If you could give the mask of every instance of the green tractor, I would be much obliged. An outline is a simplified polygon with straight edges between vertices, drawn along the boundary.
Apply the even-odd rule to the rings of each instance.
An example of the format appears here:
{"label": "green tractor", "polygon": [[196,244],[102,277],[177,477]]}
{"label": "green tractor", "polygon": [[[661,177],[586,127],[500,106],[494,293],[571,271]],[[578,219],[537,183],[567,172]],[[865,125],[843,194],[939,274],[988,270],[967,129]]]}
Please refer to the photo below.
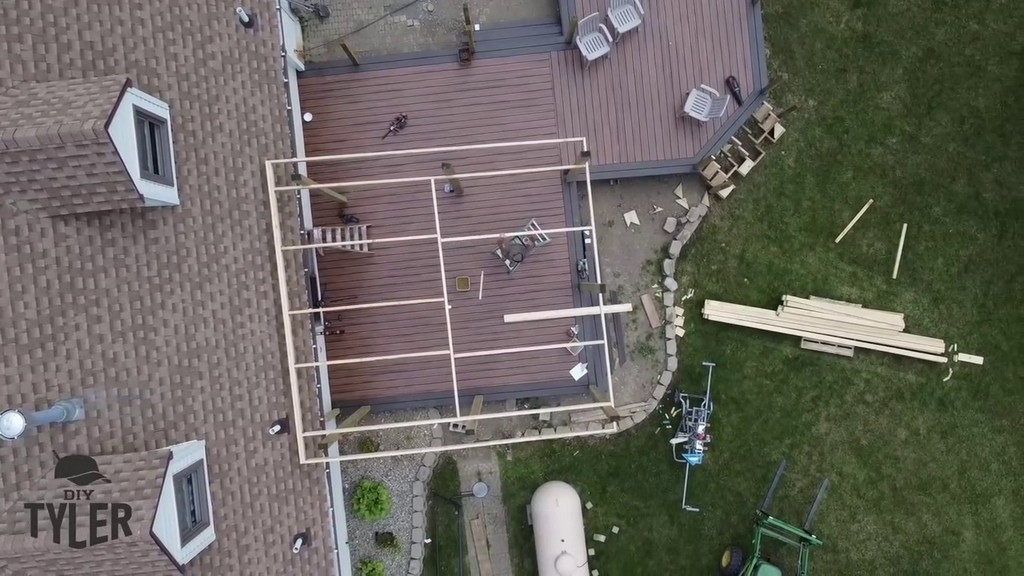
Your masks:
{"label": "green tractor", "polygon": [[802,527],[796,526],[772,516],[769,511],[775,494],[786,468],[786,461],[782,460],[762,503],[756,514],[752,553],[746,557],[740,547],[734,546],[725,551],[721,559],[721,575],[726,576],[783,576],[783,571],[766,557],[762,549],[763,541],[767,538],[798,548],[797,576],[807,576],[810,549],[824,544],[811,530],[814,519],[824,499],[829,483],[827,478],[823,480]]}

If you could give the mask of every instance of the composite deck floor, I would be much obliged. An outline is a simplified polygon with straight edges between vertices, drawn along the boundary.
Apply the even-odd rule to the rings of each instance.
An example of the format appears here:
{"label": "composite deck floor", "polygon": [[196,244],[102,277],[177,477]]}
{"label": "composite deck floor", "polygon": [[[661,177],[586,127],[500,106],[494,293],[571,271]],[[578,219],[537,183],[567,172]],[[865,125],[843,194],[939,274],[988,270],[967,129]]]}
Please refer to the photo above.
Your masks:
{"label": "composite deck floor", "polygon": [[[533,55],[514,59],[485,61],[471,68],[421,67],[408,72],[384,71],[347,77],[342,84],[330,78],[313,78],[300,83],[304,111],[312,112],[316,121],[306,126],[305,139],[308,156],[553,138],[557,137],[548,55]],[[573,307],[573,277],[566,235],[554,234],[551,243],[537,249],[511,276],[494,254],[495,239],[443,243],[444,277],[449,293],[453,349],[459,353],[567,342],[566,330],[573,322],[561,320],[505,325],[504,313]],[[334,403],[344,406],[397,402],[453,401],[455,384],[462,399],[481,394],[579,389],[567,373],[577,361],[566,349],[456,359],[454,386],[449,356],[445,355],[331,366],[329,374]],[[333,305],[442,297],[441,256],[435,239],[373,245],[371,255],[331,249],[318,259],[323,295]],[[459,197],[437,191],[438,223],[444,238],[518,231],[532,218],[548,229],[567,226],[561,173],[557,172],[464,179],[465,194]],[[443,302],[341,312],[340,325],[346,332],[328,338],[327,359],[337,360],[449,349]],[[481,150],[310,163],[309,176],[320,182],[440,175],[440,162],[451,162],[461,173],[559,165],[560,147],[544,146],[507,150]],[[433,194],[429,181],[344,190],[350,200],[346,211],[369,225],[371,239],[434,234]],[[321,226],[339,225],[337,202],[315,194],[313,201],[314,224]],[[389,119],[399,112],[410,114],[409,126],[401,134],[381,140]],[[470,276],[473,288],[468,292],[456,292],[455,276]],[[481,113],[490,119],[484,130],[476,122]]]}
{"label": "composite deck floor", "polygon": [[[619,177],[651,170],[671,171],[694,164],[744,118],[766,78],[756,39],[756,11],[747,0],[688,0],[684,2],[645,2],[646,16],[642,27],[621,37],[608,56],[585,69],[574,48],[512,56],[487,56],[465,67],[454,63],[387,65],[379,69],[330,73],[321,70],[299,78],[301,108],[314,116],[304,127],[306,155],[315,156],[585,136],[595,178]],[[574,301],[570,248],[564,236],[558,235],[510,277],[492,254],[493,240],[444,245],[445,277],[451,296],[452,345],[456,353],[494,348],[510,348],[562,341],[569,323],[560,321],[504,325],[502,313],[571,307]],[[332,392],[338,405],[403,401],[420,402],[453,398],[456,383],[462,399],[478,393],[580,388],[566,376],[577,360],[562,350],[458,359],[458,382],[453,384],[448,355],[334,366],[329,371]],[[375,246],[371,256],[332,250],[319,259],[323,292],[339,304],[441,297],[440,258],[435,240]],[[534,217],[547,229],[567,225],[562,179],[554,172],[473,180],[462,198],[438,194],[439,223],[444,237],[514,231]],[[580,146],[548,146],[383,157],[309,164],[310,177],[321,182],[440,175],[440,162],[450,162],[461,173],[566,164],[575,160]],[[447,349],[447,321],[441,303],[346,312],[340,321],[346,333],[329,338],[327,354],[330,360]],[[417,182],[349,190],[349,211],[370,226],[371,238],[433,234],[435,226],[430,183]],[[704,83],[726,94],[725,77],[737,77],[748,102],[743,109],[731,103],[724,118],[705,123],[676,117],[688,90]],[[313,207],[315,225],[339,225],[336,203],[315,195]],[[410,116],[403,133],[381,140],[391,118],[403,112]],[[604,0],[574,0],[578,16],[606,9]],[[472,292],[455,293],[454,276],[471,276]],[[476,299],[480,272],[484,271],[484,299]]]}
{"label": "composite deck floor", "polygon": [[[586,70],[578,50],[567,50],[551,53],[559,136],[586,136],[592,152],[592,162],[598,167],[649,163],[694,158],[739,109],[734,99],[723,118],[704,123],[688,118],[676,119],[688,91],[703,83],[726,95],[725,79],[731,75],[737,78],[746,97],[754,89],[754,62],[749,31],[750,0],[688,0],[643,2],[646,13],[643,24],[637,29],[624,34],[613,46],[608,57],[595,61]],[[607,0],[576,0],[577,14],[582,16],[607,9]]]}

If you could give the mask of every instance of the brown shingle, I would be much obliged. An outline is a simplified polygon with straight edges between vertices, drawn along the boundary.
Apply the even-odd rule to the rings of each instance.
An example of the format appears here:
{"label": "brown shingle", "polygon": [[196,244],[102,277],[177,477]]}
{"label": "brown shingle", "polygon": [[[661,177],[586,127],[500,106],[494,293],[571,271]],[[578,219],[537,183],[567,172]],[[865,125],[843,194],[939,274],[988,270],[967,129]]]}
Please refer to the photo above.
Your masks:
{"label": "brown shingle", "polygon": [[[87,420],[32,430],[17,442],[0,443],[0,505],[44,475],[53,462],[51,452],[115,455],[161,448],[190,439],[206,439],[217,541],[187,566],[190,576],[269,574],[320,575],[332,573],[332,545],[323,467],[298,465],[293,437],[267,437],[268,423],[290,412],[269,230],[269,211],[259,161],[290,154],[274,1],[256,0],[247,4],[261,19],[257,32],[243,30],[222,3],[191,3],[186,10],[173,0],[100,2],[86,10],[81,2],[62,0],[46,5],[57,21],[38,17],[38,1],[9,0],[0,7],[0,93],[22,83],[120,76],[170,105],[181,207],[103,212],[48,219],[18,213],[0,204],[0,407],[41,408],[60,397],[84,397]],[[292,555],[291,536],[309,527],[313,544]],[[132,555],[113,564],[130,574],[147,574]],[[68,574],[89,568],[69,562],[51,567],[50,574]],[[31,159],[38,170],[54,160],[44,155]],[[87,166],[96,160],[85,153],[73,160]]]}

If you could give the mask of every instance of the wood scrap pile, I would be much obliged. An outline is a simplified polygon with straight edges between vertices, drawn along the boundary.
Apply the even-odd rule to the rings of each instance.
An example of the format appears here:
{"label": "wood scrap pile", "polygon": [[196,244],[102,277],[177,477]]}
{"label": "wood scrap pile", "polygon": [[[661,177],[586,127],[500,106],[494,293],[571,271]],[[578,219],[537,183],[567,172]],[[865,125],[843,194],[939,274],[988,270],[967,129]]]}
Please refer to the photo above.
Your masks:
{"label": "wood scrap pile", "polygon": [[775,310],[752,307],[712,300],[705,300],[702,317],[709,320],[801,337],[802,348],[850,356],[855,348],[879,351],[939,363],[947,363],[945,342],[941,339],[905,333],[904,317],[902,313],[866,308],[860,305],[817,297],[803,298],[784,295],[782,305]]}
{"label": "wood scrap pile", "polygon": [[736,188],[734,178],[738,176],[745,177],[765,156],[765,142],[776,143],[785,131],[780,121],[783,116],[795,107],[780,112],[766,100],[756,109],[747,125],[739,132],[731,137],[717,154],[711,155],[698,165],[698,170],[710,192],[723,199],[727,198]]}

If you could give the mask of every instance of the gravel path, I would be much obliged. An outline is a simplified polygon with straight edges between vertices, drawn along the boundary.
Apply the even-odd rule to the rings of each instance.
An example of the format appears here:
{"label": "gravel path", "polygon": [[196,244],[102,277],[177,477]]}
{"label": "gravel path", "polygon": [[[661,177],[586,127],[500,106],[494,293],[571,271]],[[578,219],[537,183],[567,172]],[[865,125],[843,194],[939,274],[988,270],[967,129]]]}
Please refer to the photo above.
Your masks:
{"label": "gravel path", "polygon": [[[355,569],[362,559],[376,559],[384,562],[387,576],[404,576],[408,573],[411,544],[410,537],[412,530],[413,500],[412,485],[422,461],[422,455],[405,456],[359,460],[343,463],[342,468],[348,513],[349,542]],[[354,514],[351,503],[356,484],[364,478],[384,482],[391,496],[392,502],[392,512],[387,518],[374,522],[366,522]],[[372,436],[379,444],[381,450],[430,446],[431,432],[430,427],[413,427],[382,431]],[[398,548],[390,551],[379,549],[374,540],[374,532],[392,532],[398,540]],[[367,435],[354,435],[342,445],[343,451],[351,453],[358,451],[358,441]],[[383,413],[367,417],[360,425],[394,420],[394,415]],[[428,415],[426,410],[403,412],[401,420],[425,419]]]}

